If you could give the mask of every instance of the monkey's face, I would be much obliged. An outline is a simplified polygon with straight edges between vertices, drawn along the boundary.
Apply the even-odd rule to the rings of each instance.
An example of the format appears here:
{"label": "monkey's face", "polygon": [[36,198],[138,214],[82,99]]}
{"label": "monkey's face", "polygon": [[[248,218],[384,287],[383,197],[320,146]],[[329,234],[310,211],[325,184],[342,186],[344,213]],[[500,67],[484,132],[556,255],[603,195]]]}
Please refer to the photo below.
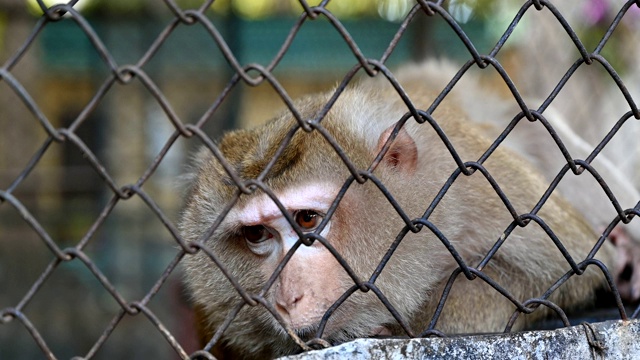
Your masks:
{"label": "monkey's face", "polygon": [[[185,258],[186,281],[196,305],[206,314],[210,335],[230,316],[235,318],[224,333],[229,344],[244,336],[256,336],[256,332],[268,332],[268,342],[279,341],[292,342],[283,324],[305,339],[315,337],[321,327],[323,339],[340,342],[359,337],[391,334],[389,327],[397,322],[374,291],[363,291],[392,243],[405,224],[381,189],[371,181],[361,184],[349,180],[352,174],[323,135],[316,131],[307,133],[299,129],[275,163],[270,161],[295,122],[290,117],[278,119],[257,130],[234,132],[226,135],[218,147],[239,177],[245,179],[263,179],[261,187],[252,194],[241,194],[221,164],[205,151],[181,223],[182,234],[190,241],[201,241],[213,223],[218,227],[204,243],[218,259],[229,275],[249,293],[263,296],[269,305],[246,306],[236,315],[233,309],[244,301],[227,277],[204,252]],[[410,234],[373,282],[403,317],[410,317],[422,303],[418,299],[423,299],[429,283],[429,270],[423,257],[425,241],[413,241]],[[322,124],[357,169],[368,169],[391,134],[394,126],[375,127],[375,139],[368,139],[362,125],[347,118],[357,116],[369,120],[374,114],[360,114],[352,108],[339,114],[340,106],[336,105],[337,110],[330,113]],[[382,184],[405,205],[415,198],[404,189],[416,170],[418,153],[414,142],[406,130],[401,130],[374,172]],[[312,241],[311,245],[302,244],[305,237]],[[271,162],[272,167],[263,175],[264,168]],[[273,340],[280,333],[280,340]]]}
{"label": "monkey's face", "polygon": [[323,222],[339,189],[332,183],[308,183],[290,187],[276,194],[285,212],[281,210],[271,198],[264,194],[253,197],[242,206],[232,209],[227,218],[227,222],[236,230],[235,234],[236,240],[243,243],[249,259],[256,264],[262,279],[268,279],[275,273],[278,266],[292,249],[296,247],[292,256],[280,273],[269,292],[269,300],[286,323],[294,329],[306,329],[318,323],[324,313],[338,298],[344,291],[340,285],[341,281],[345,274],[331,253],[320,241],[315,241],[311,246],[300,245],[300,234],[315,232],[319,237],[330,239],[336,231],[333,227],[336,221],[332,218]]}
{"label": "monkey's face", "polygon": [[[393,317],[373,292],[364,293],[357,290],[334,310],[327,311],[357,284],[349,274],[349,270],[359,281],[368,281],[402,226],[381,217],[379,211],[385,208],[383,195],[376,196],[371,186],[349,189],[331,214],[331,209],[342,184],[310,181],[274,192],[278,204],[268,195],[260,193],[233,207],[221,225],[221,229],[207,244],[231,273],[248,292],[257,294],[264,290],[273,274],[280,271],[264,296],[272,307],[273,314],[260,305],[243,310],[229,328],[229,336],[244,327],[267,328],[289,340],[277,316],[303,339],[315,337],[320,324],[324,325],[323,337],[334,342],[342,342],[353,338],[380,335],[391,335],[388,324],[395,324]],[[206,255],[201,255],[187,260],[187,280],[199,305],[206,307],[215,326],[219,325],[235,305],[243,301],[227,279]],[[403,266],[394,260],[388,264],[376,283],[406,316],[421,304],[408,304],[397,299],[406,295],[387,289],[409,288],[420,291],[424,276],[410,269],[398,270]],[[313,233],[316,240],[310,245],[301,244],[300,233],[307,234]],[[401,262],[413,261],[405,253]],[[321,322],[326,314],[328,319]]]}

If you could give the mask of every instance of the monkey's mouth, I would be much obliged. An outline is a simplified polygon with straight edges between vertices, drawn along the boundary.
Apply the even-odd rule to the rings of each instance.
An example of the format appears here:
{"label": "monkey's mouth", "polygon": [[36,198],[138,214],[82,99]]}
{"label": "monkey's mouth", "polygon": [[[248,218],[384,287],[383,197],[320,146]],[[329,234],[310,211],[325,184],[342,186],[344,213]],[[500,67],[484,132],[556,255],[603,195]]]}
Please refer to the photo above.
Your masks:
{"label": "monkey's mouth", "polygon": [[[368,333],[353,333],[342,330],[335,333],[324,332],[320,337],[335,346],[343,343],[361,338],[385,338],[393,335],[389,327],[385,325],[380,325],[373,328]],[[314,325],[303,328],[299,328],[294,330],[296,334],[302,341],[307,342],[318,337],[319,325]]]}
{"label": "monkey's mouth", "polygon": [[312,325],[302,328],[298,328],[294,329],[295,334],[302,340],[306,342],[307,342],[317,337],[318,333],[319,326],[317,325]]}
{"label": "monkey's mouth", "polygon": [[369,336],[367,337],[387,337],[392,335],[391,331],[388,327],[384,325],[380,325],[372,329]]}

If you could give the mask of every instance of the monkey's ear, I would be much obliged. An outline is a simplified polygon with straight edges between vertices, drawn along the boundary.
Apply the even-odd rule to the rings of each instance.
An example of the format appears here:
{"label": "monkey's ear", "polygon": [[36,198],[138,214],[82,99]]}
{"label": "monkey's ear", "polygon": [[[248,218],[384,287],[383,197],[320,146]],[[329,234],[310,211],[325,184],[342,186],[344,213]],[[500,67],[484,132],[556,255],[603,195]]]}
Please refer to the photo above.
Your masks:
{"label": "monkey's ear", "polygon": [[[409,174],[413,174],[417,167],[418,153],[416,143],[403,126],[399,131],[383,158],[381,162],[383,164]],[[392,125],[381,134],[376,149],[376,155],[380,152],[392,134],[396,125]]]}

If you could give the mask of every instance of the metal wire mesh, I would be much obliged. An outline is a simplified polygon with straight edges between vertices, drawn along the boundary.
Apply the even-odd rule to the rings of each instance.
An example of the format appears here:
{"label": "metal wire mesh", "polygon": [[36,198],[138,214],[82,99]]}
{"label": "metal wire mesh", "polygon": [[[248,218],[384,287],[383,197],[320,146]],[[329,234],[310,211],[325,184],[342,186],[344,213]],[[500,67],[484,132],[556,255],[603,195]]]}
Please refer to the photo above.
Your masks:
{"label": "metal wire mesh", "polygon": [[[524,226],[531,221],[543,223],[536,215],[565,174],[571,171],[576,174],[587,171],[597,178],[603,190],[611,200],[617,212],[590,255],[584,259],[566,257],[571,270],[557,282],[558,286],[591,265],[599,268],[611,282],[611,273],[592,257],[618,222],[629,223],[640,211],[640,203],[630,210],[622,208],[605,181],[599,178],[591,163],[625,122],[640,119],[640,111],[620,76],[602,53],[604,47],[615,34],[615,30],[630,8],[640,5],[637,1],[630,0],[621,5],[618,14],[593,50],[587,49],[576,33],[553,4],[543,0],[529,0],[524,3],[500,39],[487,54],[480,53],[463,29],[439,2],[419,1],[398,26],[396,35],[379,58],[367,58],[349,32],[325,5],[311,6],[301,0],[304,10],[269,64],[241,64],[219,30],[204,13],[214,1],[206,1],[198,9],[182,9],[173,0],[165,0],[161,5],[170,8],[174,18],[157,37],[138,61],[127,64],[118,64],[89,21],[73,8],[76,2],[48,7],[38,0],[44,14],[20,47],[0,68],[0,80],[8,85],[37,120],[38,126],[48,134],[40,148],[10,185],[0,190],[0,205],[14,208],[48,248],[53,257],[49,264],[19,302],[1,310],[1,324],[20,322],[46,357],[56,358],[43,336],[24,311],[55,271],[64,263],[78,260],[93,275],[120,306],[120,310],[83,357],[93,358],[126,316],[143,316],[147,318],[181,358],[190,358],[185,349],[149,306],[184,257],[197,252],[205,252],[212,260],[212,266],[225,267],[205,244],[206,236],[200,241],[191,244],[184,240],[172,221],[145,190],[145,185],[178,139],[198,138],[226,169],[237,190],[236,199],[259,190],[276,197],[262,178],[242,179],[222,155],[215,141],[203,129],[238,84],[244,83],[253,87],[268,82],[300,125],[296,131],[319,131],[330,142],[335,141],[322,127],[322,120],[333,104],[357,74],[384,77],[398,90],[398,94],[407,104],[407,114],[403,120],[412,118],[421,123],[426,122],[436,129],[440,126],[431,115],[463,75],[472,67],[496,69],[522,112],[509,125],[511,129],[522,119],[543,122],[566,159],[566,164],[540,200],[539,205],[526,214],[519,214],[482,164],[508,135],[510,131],[503,132],[484,155],[476,161],[465,162],[444,134],[442,140],[459,166],[441,190],[443,195],[458,177],[480,171],[491,182],[513,217],[513,224],[505,231],[506,237],[519,226]],[[62,19],[66,15],[78,24],[109,71],[109,75],[69,126],[57,128],[42,111],[32,95],[12,73],[32,46],[44,28]],[[171,124],[173,132],[144,173],[132,184],[120,185],[92,149],[78,134],[79,130],[106,96],[114,84],[126,85],[138,81],[161,107]],[[110,198],[87,232],[72,246],[64,248],[14,193],[41,161],[53,143],[66,143],[80,150],[110,191]],[[180,250],[152,287],[141,298],[132,298],[119,291],[112,281],[85,251],[96,231],[106,222],[116,205],[135,198],[140,199],[172,236]],[[231,79],[206,111],[193,123],[188,123],[178,115],[161,89],[145,71],[145,67],[174,32],[177,27],[200,25],[215,44],[234,73]],[[301,116],[293,101],[273,73],[287,52],[300,28],[320,17],[328,20],[353,53],[354,67],[345,75],[319,118],[310,120]],[[471,56],[432,105],[426,110],[419,110],[409,101],[386,64],[410,23],[422,14],[443,19],[457,35]],[[573,159],[563,142],[546,120],[544,113],[565,85],[581,67],[597,65],[605,68],[628,104],[628,110],[586,159]],[[525,14],[541,10],[550,11],[572,41],[580,55],[540,106],[534,110],[529,107],[497,57]],[[540,297],[522,302],[510,296],[509,291],[479,270],[502,245],[497,242],[480,266],[474,268],[460,260],[458,269],[452,274],[440,304],[446,302],[446,294],[459,274],[481,279],[509,298],[517,309],[509,324],[514,322],[518,314],[531,312],[535,303],[554,309],[565,325],[569,323],[562,309],[548,300],[552,289]],[[277,318],[277,312],[263,294],[249,293],[231,278],[244,301],[229,314],[227,322],[232,322],[236,313],[244,306],[263,306]],[[374,279],[358,280],[344,297],[357,291],[374,291],[405,330],[411,328],[379,290]],[[351,173],[351,179],[345,179],[345,189],[355,182],[377,181],[371,169],[359,169],[337,146],[336,151]],[[410,219],[390,195],[389,200],[403,218],[409,231],[418,231],[420,227],[429,226],[428,215],[437,205],[436,199],[423,218]],[[289,332],[302,349],[329,345],[320,338],[306,342]],[[219,341],[226,328],[222,326],[204,348],[209,351]],[[301,237],[299,247],[314,241],[327,241],[311,233]],[[422,333],[407,332],[409,336],[444,335],[429,327]],[[443,235],[442,240],[456,259],[461,259],[456,250]],[[626,311],[616,292],[617,305],[621,318],[627,319]],[[339,263],[347,269],[349,265],[339,253],[334,253]],[[561,250],[562,242],[550,231],[548,235]],[[223,216],[209,228],[207,235],[214,233]],[[286,140],[274,156],[279,158],[287,145]],[[267,290],[275,280],[277,273],[264,285]],[[210,357],[203,350],[190,356]],[[391,250],[379,265],[383,267],[391,255]],[[233,200],[223,212],[227,212],[234,204]],[[339,301],[328,313],[340,306]],[[638,309],[630,317],[638,317]],[[278,270],[286,265],[287,257]]]}

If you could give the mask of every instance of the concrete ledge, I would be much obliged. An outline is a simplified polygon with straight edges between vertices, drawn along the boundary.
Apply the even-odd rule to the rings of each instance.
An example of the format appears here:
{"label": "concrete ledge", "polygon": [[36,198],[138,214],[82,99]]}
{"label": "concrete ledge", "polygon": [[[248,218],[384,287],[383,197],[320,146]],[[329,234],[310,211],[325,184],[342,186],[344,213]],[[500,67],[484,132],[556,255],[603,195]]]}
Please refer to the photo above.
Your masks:
{"label": "concrete ledge", "polygon": [[545,331],[531,331],[515,333],[442,338],[408,339],[361,339],[329,348],[283,358],[291,360],[298,359],[310,360],[351,359],[514,359],[640,359],[640,319],[626,321],[610,321]]}

